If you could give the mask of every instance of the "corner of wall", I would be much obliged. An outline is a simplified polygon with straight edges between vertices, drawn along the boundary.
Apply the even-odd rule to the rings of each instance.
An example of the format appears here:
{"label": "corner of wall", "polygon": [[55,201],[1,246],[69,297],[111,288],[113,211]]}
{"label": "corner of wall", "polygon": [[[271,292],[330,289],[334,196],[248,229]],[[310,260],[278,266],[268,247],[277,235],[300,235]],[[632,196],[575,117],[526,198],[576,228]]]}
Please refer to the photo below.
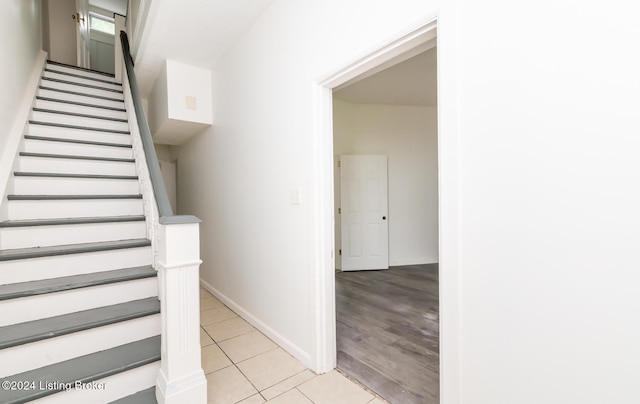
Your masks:
{"label": "corner of wall", "polygon": [[[22,137],[24,133],[28,118],[47,58],[47,52],[40,50],[28,81],[11,128],[2,149],[2,153],[0,156],[0,189],[3,197],[6,194],[7,186],[18,151]],[[0,212],[0,219],[6,218],[6,203],[2,203],[3,208]]]}

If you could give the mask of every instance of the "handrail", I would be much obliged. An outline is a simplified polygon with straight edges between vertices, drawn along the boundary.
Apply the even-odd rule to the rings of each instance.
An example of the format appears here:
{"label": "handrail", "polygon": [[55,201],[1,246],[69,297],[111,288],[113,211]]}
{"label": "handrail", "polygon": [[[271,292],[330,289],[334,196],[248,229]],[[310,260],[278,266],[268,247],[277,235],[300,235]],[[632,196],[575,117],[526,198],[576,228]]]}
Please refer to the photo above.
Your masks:
{"label": "handrail", "polygon": [[130,53],[128,37],[124,31],[120,31],[120,37],[122,45],[123,56],[123,60],[126,70],[133,103],[138,124],[142,143],[152,185],[154,195],[157,206],[161,224],[197,223],[201,221],[197,217],[188,215],[174,215],[163,180],[147,120],[145,116],[135,74],[133,60]]}

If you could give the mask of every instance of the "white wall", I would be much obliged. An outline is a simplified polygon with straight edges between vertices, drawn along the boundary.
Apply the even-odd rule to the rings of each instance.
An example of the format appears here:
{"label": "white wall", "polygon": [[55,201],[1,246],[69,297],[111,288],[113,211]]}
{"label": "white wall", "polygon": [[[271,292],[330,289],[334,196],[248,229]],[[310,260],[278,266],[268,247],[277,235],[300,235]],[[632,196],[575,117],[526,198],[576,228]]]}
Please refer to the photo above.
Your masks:
{"label": "white wall", "polygon": [[640,53],[631,51],[640,40],[639,3],[626,1],[550,1],[519,3],[504,0],[460,1],[457,39],[459,92],[460,197],[462,354],[462,403],[639,403],[640,351],[638,344],[640,333],[638,286],[640,282],[640,157]]}
{"label": "white wall", "polygon": [[[389,265],[406,265],[432,263],[438,262],[438,218],[437,111],[435,107],[353,104],[334,98],[333,108],[334,132],[334,154],[379,154],[388,156],[389,248]],[[336,215],[336,251],[340,249],[340,215]],[[336,267],[340,269],[340,256],[336,255]],[[339,196],[336,192],[336,207],[340,206]],[[336,177],[339,184],[339,169],[335,169]]]}
{"label": "white wall", "polygon": [[21,101],[24,96],[25,88],[30,75],[33,70],[37,57],[41,48],[41,41],[40,2],[36,0],[5,0],[0,3],[0,47],[4,55],[0,60],[0,150],[4,147]]}
{"label": "white wall", "polygon": [[178,145],[182,144],[192,136],[212,124],[212,109],[211,71],[171,60],[166,60],[155,84],[149,99],[150,114],[149,119],[150,130],[155,142],[163,144]]}
{"label": "white wall", "polygon": [[[442,204],[441,291],[444,402],[472,404],[497,403],[640,403],[639,335],[640,235],[640,119],[640,76],[638,4],[627,0],[546,0],[534,2],[442,0],[438,30],[439,88],[439,136]],[[287,348],[310,363],[314,350],[311,239],[312,210],[304,196],[309,190],[313,128],[313,83],[433,12],[439,5],[434,1],[321,1],[277,0],[226,56],[215,72],[215,126],[180,148],[181,209],[202,217],[202,279],[291,344]],[[303,205],[288,205],[290,188],[302,187]]]}
{"label": "white wall", "polygon": [[[201,278],[233,301],[249,317],[260,323],[290,351],[308,364],[315,360],[310,223],[312,212],[309,198],[310,152],[313,106],[312,83],[344,64],[345,59],[372,49],[392,35],[421,20],[435,10],[436,1],[392,0],[377,1],[375,7],[367,7],[365,1],[339,1],[305,2],[287,0],[275,2],[227,54],[214,73],[214,126],[181,147],[178,156],[179,207],[181,211],[195,214],[203,220],[201,228],[202,255]],[[299,187],[302,193],[302,205],[290,205],[289,198],[290,190]]]}

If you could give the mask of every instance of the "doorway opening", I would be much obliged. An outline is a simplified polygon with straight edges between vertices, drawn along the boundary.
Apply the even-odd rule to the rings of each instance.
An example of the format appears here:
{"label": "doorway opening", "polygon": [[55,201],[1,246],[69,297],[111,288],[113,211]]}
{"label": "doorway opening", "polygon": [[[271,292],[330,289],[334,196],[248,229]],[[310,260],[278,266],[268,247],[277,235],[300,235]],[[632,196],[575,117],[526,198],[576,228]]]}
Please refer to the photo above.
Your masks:
{"label": "doorway opening", "polygon": [[334,185],[336,273],[336,334],[337,368],[352,377],[390,402],[413,403],[437,403],[439,399],[438,209],[437,50],[436,46],[333,92],[333,150],[336,157],[334,168]]}
{"label": "doorway opening", "polygon": [[[318,81],[318,85],[314,87],[316,96],[315,124],[316,132],[312,146],[313,187],[311,191],[315,204],[313,250],[314,284],[313,288],[314,304],[315,356],[310,359],[316,372],[328,372],[337,366],[336,324],[336,281],[335,262],[340,250],[336,245],[335,223],[338,209],[334,200],[334,179],[336,154],[333,135],[334,123],[333,94],[338,91],[386,69],[436,47],[437,15],[434,14],[365,55],[354,59],[343,68]],[[442,262],[431,272],[437,275],[439,285],[431,287],[440,291],[439,296],[447,298],[448,306],[439,305],[439,335],[443,337],[434,351],[440,353],[438,370],[439,388],[435,395],[454,396],[458,383],[458,371],[455,359],[458,355],[457,324],[458,320],[456,308],[458,292],[456,273],[457,235],[456,228],[457,200],[456,185],[458,181],[456,167],[458,157],[455,140],[455,100],[440,94],[438,100],[443,99],[447,102],[438,106],[436,114],[438,132],[444,127],[447,133],[438,133],[437,151],[438,181],[438,260]],[[438,74],[438,89],[446,88],[445,94],[454,94],[456,88],[451,78],[455,75],[447,73],[442,75]],[[438,67],[445,63],[440,60],[440,53],[445,54],[447,66],[451,66],[455,58],[453,53],[439,49],[437,53]],[[364,271],[363,276],[373,273]]]}
{"label": "doorway opening", "polygon": [[[114,76],[116,68],[116,57],[117,47],[115,34],[119,25],[124,23],[128,5],[127,0],[41,0],[43,43],[43,49],[48,52],[49,60],[66,65],[75,66]],[[121,18],[121,22],[116,21]]]}

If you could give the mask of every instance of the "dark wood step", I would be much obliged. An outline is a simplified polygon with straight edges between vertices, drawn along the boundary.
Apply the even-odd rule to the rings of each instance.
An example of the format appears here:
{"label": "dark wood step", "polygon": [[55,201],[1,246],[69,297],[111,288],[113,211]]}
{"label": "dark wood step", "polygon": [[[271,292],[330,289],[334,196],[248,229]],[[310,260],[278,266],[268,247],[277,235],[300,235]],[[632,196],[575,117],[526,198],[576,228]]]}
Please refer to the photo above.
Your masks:
{"label": "dark wood step", "polygon": [[160,313],[160,301],[155,297],[86,310],[7,326],[0,327],[0,350],[78,332]]}
{"label": "dark wood step", "polygon": [[0,301],[66,291],[87,287],[90,287],[153,277],[157,276],[157,272],[150,266],[142,266],[85,274],[77,275],[34,281],[3,285],[0,285]]}
{"label": "dark wood step", "polygon": [[146,247],[151,246],[150,240],[146,239],[133,239],[129,240],[123,240],[102,242],[82,243],[77,244],[27,248],[0,250],[0,261],[4,261],[36,258],[52,256],[66,255],[87,253],[123,249]]}
{"label": "dark wood step", "polygon": [[8,390],[0,389],[0,402],[4,404],[14,404],[23,403],[51,395],[57,393],[66,394],[58,389],[39,389],[40,383],[51,386],[63,386],[67,383],[75,384],[76,382],[85,383],[96,381],[123,372],[156,362],[160,360],[161,343],[160,336],[156,336],[120,346],[44,367],[3,378],[0,382],[9,381],[33,381],[36,387],[35,389]]}

